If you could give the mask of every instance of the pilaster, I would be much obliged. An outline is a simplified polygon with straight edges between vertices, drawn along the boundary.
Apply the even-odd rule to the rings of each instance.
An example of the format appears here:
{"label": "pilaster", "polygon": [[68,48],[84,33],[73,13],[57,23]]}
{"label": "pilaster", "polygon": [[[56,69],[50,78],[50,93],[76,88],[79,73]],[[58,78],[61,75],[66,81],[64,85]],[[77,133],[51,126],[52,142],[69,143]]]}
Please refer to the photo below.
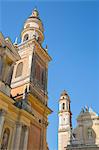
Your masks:
{"label": "pilaster", "polygon": [[29,128],[28,126],[24,126],[25,130],[24,129],[25,133],[23,145],[23,150],[27,150],[28,140]]}
{"label": "pilaster", "polygon": [[16,126],[16,131],[15,136],[13,149],[18,150],[19,150],[21,137],[22,125],[21,123],[17,123]]}
{"label": "pilaster", "polygon": [[5,117],[6,111],[3,109],[1,109],[0,112],[0,148],[1,146],[1,142],[2,138],[1,140],[2,136],[1,138],[2,134],[3,128]]}

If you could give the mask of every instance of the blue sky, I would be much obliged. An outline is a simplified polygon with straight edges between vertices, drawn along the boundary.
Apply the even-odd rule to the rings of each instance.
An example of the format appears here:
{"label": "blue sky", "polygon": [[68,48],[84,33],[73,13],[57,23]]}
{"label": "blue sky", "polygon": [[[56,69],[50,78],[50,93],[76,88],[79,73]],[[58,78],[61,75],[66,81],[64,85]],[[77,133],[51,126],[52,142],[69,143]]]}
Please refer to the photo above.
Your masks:
{"label": "blue sky", "polygon": [[71,109],[73,116],[72,122],[74,127],[76,126],[76,118],[80,111],[82,107],[86,105],[91,106],[97,112],[99,112],[99,43],[99,1],[77,1],[73,0],[67,1],[36,1],[29,0],[13,1],[8,1],[2,0],[0,3],[0,29],[6,38],[8,35],[11,39],[13,43],[16,37],[16,36],[20,39],[20,35],[24,22],[28,17],[31,13],[35,6],[39,9],[40,17],[44,25],[45,33],[44,31],[45,36],[45,40],[42,46],[48,45],[48,52],[52,58],[52,62],[50,62],[49,67],[48,81],[49,103],[49,107],[54,111],[49,117],[49,121],[50,123],[48,129],[48,142],[50,150],[57,150],[57,140],[58,118],[58,102],[61,92],[65,89],[69,93],[71,100]]}

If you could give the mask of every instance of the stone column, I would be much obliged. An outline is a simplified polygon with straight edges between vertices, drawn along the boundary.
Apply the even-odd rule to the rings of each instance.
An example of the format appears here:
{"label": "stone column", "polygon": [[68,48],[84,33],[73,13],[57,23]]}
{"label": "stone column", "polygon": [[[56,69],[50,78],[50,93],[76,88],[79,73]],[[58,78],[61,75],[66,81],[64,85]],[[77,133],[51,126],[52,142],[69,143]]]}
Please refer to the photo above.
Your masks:
{"label": "stone column", "polygon": [[28,126],[24,126],[25,130],[24,140],[23,145],[23,150],[27,150],[28,140],[29,128]]}
{"label": "stone column", "polygon": [[17,123],[16,127],[16,131],[15,136],[13,149],[15,150],[19,150],[20,146],[21,134],[22,128],[22,124],[21,123]]}
{"label": "stone column", "polygon": [[43,150],[47,150],[47,145],[46,136],[46,132],[48,124],[47,120],[43,120],[43,124],[42,137],[42,145],[41,149]]}
{"label": "stone column", "polygon": [[1,137],[3,129],[4,122],[5,118],[6,111],[2,109],[0,111],[0,146],[1,144]]}

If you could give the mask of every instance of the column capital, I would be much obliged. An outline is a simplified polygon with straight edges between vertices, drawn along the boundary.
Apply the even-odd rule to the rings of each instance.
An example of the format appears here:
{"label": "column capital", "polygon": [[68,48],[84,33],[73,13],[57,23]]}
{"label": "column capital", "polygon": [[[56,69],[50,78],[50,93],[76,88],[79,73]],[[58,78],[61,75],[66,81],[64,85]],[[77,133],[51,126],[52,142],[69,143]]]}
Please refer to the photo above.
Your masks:
{"label": "column capital", "polygon": [[28,129],[30,127],[22,122],[16,122],[16,126],[19,126],[25,129]]}
{"label": "column capital", "polygon": [[24,124],[23,126],[22,124],[23,129],[28,130],[29,128],[30,127]]}
{"label": "column capital", "polygon": [[20,122],[16,122],[16,126],[18,126],[22,127],[24,125]]}
{"label": "column capital", "polygon": [[43,123],[44,127],[47,127],[49,123],[47,122],[49,121],[43,120]]}

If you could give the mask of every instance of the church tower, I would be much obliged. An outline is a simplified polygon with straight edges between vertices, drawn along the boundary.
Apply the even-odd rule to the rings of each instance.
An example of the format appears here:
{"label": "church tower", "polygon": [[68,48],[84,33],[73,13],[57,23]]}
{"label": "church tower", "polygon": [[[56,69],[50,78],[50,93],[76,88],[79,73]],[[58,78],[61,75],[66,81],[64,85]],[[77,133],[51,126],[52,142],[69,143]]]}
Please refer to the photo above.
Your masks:
{"label": "church tower", "polygon": [[30,122],[29,127],[29,131],[28,136],[29,134],[27,147],[28,149],[43,150],[47,150],[48,145],[47,144],[46,138],[48,122],[48,115],[52,112],[50,108],[48,106],[48,99],[47,84],[48,64],[51,59],[51,58],[48,53],[46,48],[43,48],[42,44],[44,39],[44,30],[42,22],[39,16],[39,12],[35,8],[32,13],[25,22],[24,25],[23,29],[21,33],[21,43],[17,45],[17,40],[14,44],[21,58],[20,60],[16,62],[13,73],[11,85],[12,91],[11,89],[11,94],[13,98],[15,101],[15,106],[16,106],[22,110],[24,110],[28,112],[28,118]]}
{"label": "church tower", "polygon": [[71,117],[72,113],[71,115],[70,104],[70,99],[66,91],[64,90],[61,95],[60,97],[59,104],[59,121],[58,136],[58,150],[66,150],[66,148],[67,144],[68,144],[70,143],[71,133],[72,126],[71,121]]}
{"label": "church tower", "polygon": [[35,8],[31,15],[26,21],[24,24],[24,27],[21,33],[21,43],[17,45],[17,43],[15,43],[15,47],[19,48],[18,49],[18,52],[21,58],[20,61],[16,62],[16,65],[15,65],[13,74],[11,88],[12,86],[12,96],[15,96],[20,95],[24,93],[26,88],[27,88],[28,93],[29,91],[37,97],[46,105],[47,105],[47,77],[48,67],[48,63],[51,59],[51,58],[48,54],[47,50],[42,47],[42,43],[44,39],[44,31],[42,21],[40,20],[38,11]]}

